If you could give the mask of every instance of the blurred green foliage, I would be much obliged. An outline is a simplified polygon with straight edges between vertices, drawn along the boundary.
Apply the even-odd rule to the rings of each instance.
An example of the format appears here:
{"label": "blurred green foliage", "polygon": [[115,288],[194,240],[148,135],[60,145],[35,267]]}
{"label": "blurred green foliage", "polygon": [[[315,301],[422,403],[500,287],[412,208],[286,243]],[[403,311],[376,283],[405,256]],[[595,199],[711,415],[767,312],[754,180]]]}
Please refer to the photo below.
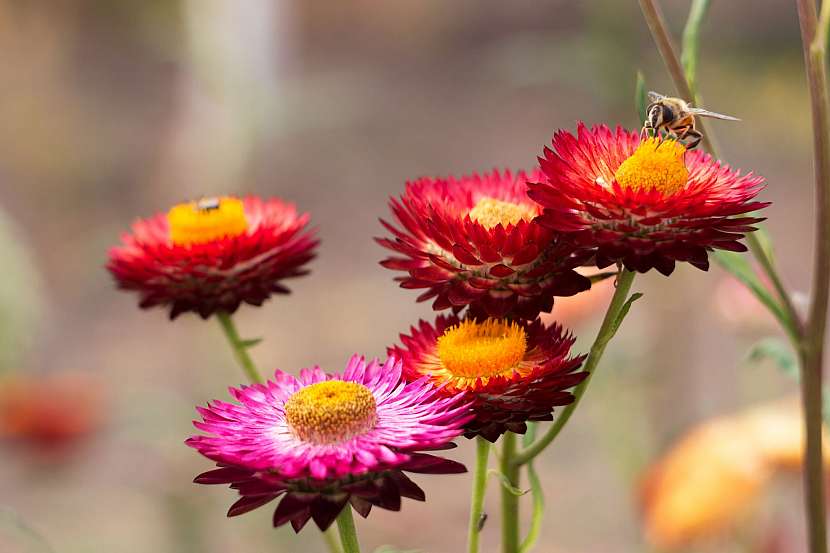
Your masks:
{"label": "blurred green foliage", "polygon": [[18,230],[6,213],[0,210],[0,252],[2,252],[3,270],[0,279],[0,372],[23,368],[20,364],[26,354],[35,342],[37,325],[42,311],[42,286],[40,276]]}

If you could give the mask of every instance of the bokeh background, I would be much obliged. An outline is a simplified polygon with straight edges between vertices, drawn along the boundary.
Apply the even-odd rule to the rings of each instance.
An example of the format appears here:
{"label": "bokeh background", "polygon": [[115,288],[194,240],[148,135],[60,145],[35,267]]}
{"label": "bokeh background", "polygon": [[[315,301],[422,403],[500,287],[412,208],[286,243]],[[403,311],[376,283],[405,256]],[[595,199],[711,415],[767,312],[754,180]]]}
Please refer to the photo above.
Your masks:
{"label": "bokeh background", "polygon": [[[292,370],[315,364],[339,370],[354,351],[377,356],[413,322],[433,315],[377,264],[385,254],[371,239],[383,232],[377,220],[408,178],[488,170],[495,167],[530,168],[556,128],[574,128],[577,121],[637,126],[633,97],[638,69],[653,90],[674,92],[634,1],[348,0],[124,0],[0,0],[0,372],[0,389],[19,401],[17,419],[38,418],[30,435],[0,430],[0,550],[84,553],[323,551],[315,532],[273,531],[267,508],[236,519],[224,519],[232,492],[190,484],[210,464],[182,444],[193,431],[194,405],[226,395],[225,388],[243,381],[215,322],[186,316],[170,324],[162,311],[139,312],[134,296],[117,292],[104,266],[108,249],[137,216],[148,216],[186,199],[222,193],[279,195],[310,211],[323,242],[310,276],[290,283],[294,294],[237,313],[242,333],[266,338],[253,352],[262,367]],[[794,393],[796,385],[770,363],[748,364],[744,355],[758,339],[778,334],[771,320],[717,267],[706,273],[681,266],[670,279],[652,273],[637,279],[635,289],[645,293],[606,355],[597,378],[571,424],[539,464],[548,500],[539,552],[570,553],[652,551],[643,536],[638,493],[645,468],[696,422]],[[778,1],[715,1],[703,32],[699,86],[709,108],[743,118],[742,124],[712,123],[725,160],[767,177],[768,223],[786,282],[805,298],[809,292],[812,216],[809,109],[794,4]],[[456,553],[463,549],[470,475],[420,478],[429,502],[408,502],[401,513],[376,512],[358,527],[367,552],[386,543],[436,553]],[[801,510],[797,475],[782,476],[746,521],[724,538],[692,546],[694,551],[763,551],[755,543],[793,543],[791,551],[801,551]],[[597,327],[593,302],[555,309],[580,335],[579,348],[586,350]],[[498,531],[497,488],[491,481],[482,551],[495,553]],[[689,6],[688,0],[665,0],[666,13],[678,35]],[[473,451],[466,441],[451,456],[469,463]]]}

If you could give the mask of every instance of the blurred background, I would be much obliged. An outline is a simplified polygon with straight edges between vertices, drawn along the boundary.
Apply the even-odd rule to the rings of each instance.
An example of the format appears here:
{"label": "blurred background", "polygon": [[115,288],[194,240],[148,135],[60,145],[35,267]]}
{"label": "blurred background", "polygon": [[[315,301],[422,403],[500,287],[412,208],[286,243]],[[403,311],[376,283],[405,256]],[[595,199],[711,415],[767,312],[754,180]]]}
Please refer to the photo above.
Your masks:
{"label": "blurred background", "polygon": [[[252,353],[263,368],[293,370],[315,364],[338,371],[353,352],[379,356],[411,323],[433,316],[428,304],[414,304],[414,292],[399,289],[377,262],[386,255],[374,242],[388,200],[412,177],[485,171],[495,167],[530,168],[556,128],[574,129],[577,120],[635,127],[634,82],[639,69],[652,90],[674,93],[634,1],[346,0],[124,0],[0,1],[0,552],[322,552],[315,531],[272,530],[269,509],[225,520],[232,491],[190,484],[210,463],[185,446],[196,404],[227,396],[226,387],[243,381],[215,322],[186,316],[170,324],[162,310],[138,311],[135,296],[117,292],[104,266],[108,250],[133,221],[197,196],[228,193],[282,196],[310,213],[323,241],[310,276],[288,283],[295,293],[237,313],[243,334],[266,338]],[[787,354],[767,339],[780,361],[749,362],[745,355],[757,341],[778,335],[775,325],[741,288],[716,267],[705,273],[683,266],[669,279],[652,272],[634,283],[644,294],[607,354],[585,401],[565,432],[538,464],[548,497],[540,553],[610,553],[640,551],[802,552],[798,462],[761,468],[747,501],[716,531],[673,541],[642,521],[656,494],[675,491],[650,467],[698,424],[795,395],[796,384],[776,368]],[[761,198],[775,202],[766,211],[785,281],[804,299],[809,292],[812,216],[809,109],[794,5],[786,1],[715,1],[702,33],[702,57],[698,83],[708,108],[743,118],[742,124],[712,123],[726,161],[769,179]],[[366,552],[387,544],[434,553],[456,553],[464,548],[470,479],[465,476],[419,478],[429,502],[406,502],[401,514],[378,511],[358,526]],[[562,302],[553,313],[580,334],[579,349],[588,349],[609,293],[601,288],[577,302]],[[495,553],[498,540],[497,488],[491,481],[482,551]],[[725,505],[736,489],[728,469],[710,499],[680,500],[687,508]],[[690,1],[666,0],[663,5],[678,37]],[[741,453],[728,452],[741,478],[753,478]],[[473,450],[465,440],[451,457],[470,463]],[[714,449],[706,445],[692,464],[709,466]],[[781,434],[798,436],[795,422]]]}

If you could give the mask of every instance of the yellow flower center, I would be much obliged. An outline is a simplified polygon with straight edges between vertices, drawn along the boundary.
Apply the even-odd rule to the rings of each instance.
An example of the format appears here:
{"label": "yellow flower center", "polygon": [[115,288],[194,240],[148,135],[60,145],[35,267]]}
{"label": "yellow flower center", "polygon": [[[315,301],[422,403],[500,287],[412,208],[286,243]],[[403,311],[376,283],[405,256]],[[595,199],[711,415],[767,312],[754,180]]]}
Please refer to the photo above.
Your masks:
{"label": "yellow flower center", "polygon": [[529,221],[533,219],[537,214],[532,206],[503,201],[488,197],[484,197],[478,201],[469,214],[472,221],[477,222],[489,230],[500,224],[504,227],[517,224],[522,220]]}
{"label": "yellow flower center", "polygon": [[245,215],[243,202],[238,198],[223,197],[219,198],[207,198],[192,202],[175,205],[169,211],[167,215],[170,231],[170,238],[174,244],[183,246],[195,244],[200,244],[227,237],[233,237],[243,234],[247,229],[248,224]]}
{"label": "yellow flower center", "polygon": [[482,323],[467,320],[447,329],[437,342],[437,353],[443,366],[454,376],[469,378],[487,378],[503,374],[510,374],[524,358],[527,347],[527,337],[525,331],[515,323],[494,319],[489,319]]}
{"label": "yellow flower center", "polygon": [[298,391],[289,397],[284,406],[286,418],[294,434],[304,441],[319,444],[332,444],[350,439],[372,428],[377,421],[376,402],[372,392],[366,387],[358,383],[333,380],[313,384]]}
{"label": "yellow flower center", "polygon": [[671,195],[683,189],[688,181],[688,171],[685,165],[684,156],[686,149],[682,144],[674,140],[659,140],[655,138],[649,138],[640,144],[634,153],[619,166],[614,177],[623,189],[631,188],[635,191],[647,191],[654,188],[666,195]]}

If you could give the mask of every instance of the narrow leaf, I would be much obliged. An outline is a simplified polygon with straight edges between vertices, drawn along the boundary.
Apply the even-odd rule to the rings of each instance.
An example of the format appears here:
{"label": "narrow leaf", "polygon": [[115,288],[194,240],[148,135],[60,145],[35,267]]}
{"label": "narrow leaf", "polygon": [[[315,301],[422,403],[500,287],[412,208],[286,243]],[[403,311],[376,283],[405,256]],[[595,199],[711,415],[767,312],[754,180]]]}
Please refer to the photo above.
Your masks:
{"label": "narrow leaf", "polygon": [[643,294],[638,292],[631,295],[626,301],[620,309],[620,311],[616,319],[613,324],[611,332],[611,336],[615,335],[622,323],[624,319],[627,315],[630,310],[632,304],[643,296]]}
{"label": "narrow leaf", "polygon": [[755,296],[776,318],[782,326],[786,327],[790,324],[787,316],[783,308],[761,281],[745,255],[739,253],[722,250],[716,250],[713,254],[714,261],[745,285]]}
{"label": "narrow leaf", "polygon": [[532,493],[533,505],[531,523],[527,535],[520,546],[519,553],[529,553],[533,548],[538,540],[542,527],[544,508],[544,494],[541,482],[532,461],[527,464],[527,471]]}
{"label": "narrow leaf", "polygon": [[608,272],[603,272],[592,275],[588,277],[592,285],[612,277],[616,277],[619,273],[615,271],[606,271]]}
{"label": "narrow leaf", "polygon": [[795,354],[789,345],[782,340],[776,337],[768,337],[759,341],[752,346],[746,356],[746,361],[750,363],[756,364],[766,360],[772,361],[781,372],[791,378],[798,380],[799,376],[799,365]]}
{"label": "narrow leaf", "polygon": [[701,26],[705,18],[709,8],[710,0],[693,0],[690,10],[686,25],[684,29],[682,41],[682,51],[681,60],[688,83],[693,95],[689,100],[695,101],[697,96],[696,82],[697,70],[699,55],[699,35]]}
{"label": "narrow leaf", "polygon": [[647,108],[649,104],[646,85],[643,73],[640,71],[637,72],[637,78],[635,88],[635,105],[639,118],[639,123],[641,126],[647,117]]}
{"label": "narrow leaf", "polygon": [[512,494],[518,497],[525,495],[531,490],[522,490],[518,488],[513,486],[508,478],[501,472],[495,469],[488,469],[488,476],[494,476],[498,478],[503,488],[504,488]]}
{"label": "narrow leaf", "polygon": [[244,339],[239,342],[244,348],[249,349],[254,347],[263,341],[263,337],[256,337],[258,338]]}
{"label": "narrow leaf", "polygon": [[0,507],[0,530],[6,528],[11,532],[12,538],[16,543],[22,547],[21,552],[30,553],[54,553],[54,549],[49,544],[43,536],[30,526],[13,510],[6,508]]}

